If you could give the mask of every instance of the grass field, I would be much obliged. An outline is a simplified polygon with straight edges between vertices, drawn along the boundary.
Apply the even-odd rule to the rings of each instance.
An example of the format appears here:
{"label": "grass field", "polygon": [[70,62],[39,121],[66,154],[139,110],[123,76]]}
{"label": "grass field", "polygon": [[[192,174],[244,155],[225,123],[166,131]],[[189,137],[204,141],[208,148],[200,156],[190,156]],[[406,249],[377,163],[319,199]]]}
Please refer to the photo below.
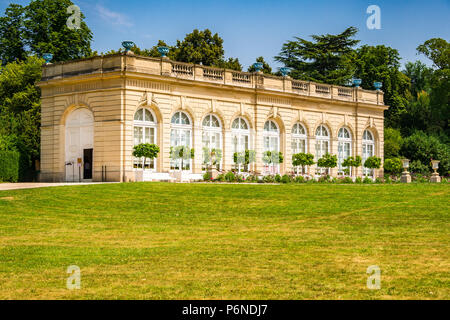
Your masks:
{"label": "grass field", "polygon": [[[247,185],[128,183],[116,184],[60,187],[0,192],[0,299],[450,299],[450,185],[413,184],[409,185]],[[381,290],[370,290],[366,288],[367,267],[374,264],[381,268]],[[67,269],[71,264],[81,267],[81,290],[66,289]]]}

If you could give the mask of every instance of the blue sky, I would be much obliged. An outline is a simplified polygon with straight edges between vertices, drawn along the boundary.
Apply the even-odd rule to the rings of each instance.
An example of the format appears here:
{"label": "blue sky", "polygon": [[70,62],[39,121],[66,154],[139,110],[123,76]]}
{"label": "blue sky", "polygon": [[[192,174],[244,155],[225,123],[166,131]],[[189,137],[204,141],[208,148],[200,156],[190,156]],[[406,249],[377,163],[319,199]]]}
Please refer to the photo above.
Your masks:
{"label": "blue sky", "polygon": [[[450,40],[450,0],[437,0],[419,1],[413,0],[385,1],[379,0],[365,1],[361,0],[327,1],[323,0],[303,1],[280,0],[276,1],[258,0],[225,0],[219,1],[203,0],[186,1],[172,0],[148,1],[127,0],[74,0],[86,17],[86,21],[94,34],[93,49],[101,52],[119,48],[122,40],[132,40],[141,48],[152,47],[160,38],[172,45],[195,28],[202,29],[207,28],[223,37],[226,57],[238,57],[246,69],[258,56],[262,56],[274,67],[280,66],[272,60],[278,54],[283,43],[295,36],[308,37],[312,34],[339,33],[349,26],[355,26],[360,30],[357,37],[364,44],[374,45],[383,44],[398,49],[403,58],[402,63],[409,61],[420,60],[430,64],[427,59],[416,54],[416,47],[429,38],[438,37]],[[366,26],[366,21],[369,16],[366,12],[368,5],[378,5],[381,10],[381,30],[369,30]],[[0,8],[2,12],[11,1],[0,0]],[[18,0],[12,2],[24,4],[29,2]]]}

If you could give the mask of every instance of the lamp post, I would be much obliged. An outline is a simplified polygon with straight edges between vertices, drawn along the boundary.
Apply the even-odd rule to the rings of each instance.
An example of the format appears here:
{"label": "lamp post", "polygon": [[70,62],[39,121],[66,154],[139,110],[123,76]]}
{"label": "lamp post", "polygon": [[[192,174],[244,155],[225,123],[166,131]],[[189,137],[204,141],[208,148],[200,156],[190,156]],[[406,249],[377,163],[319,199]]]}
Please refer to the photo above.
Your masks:
{"label": "lamp post", "polygon": [[405,159],[407,158],[403,159],[402,158],[402,163],[404,171],[403,172],[401,178],[401,182],[404,183],[410,183],[411,181],[411,177],[409,171],[408,173],[409,163],[409,159]]}
{"label": "lamp post", "polygon": [[432,165],[432,168],[434,171],[431,176],[431,177],[430,181],[436,183],[440,183],[441,181],[441,177],[440,177],[438,172],[436,171],[438,170],[440,161],[438,160],[433,160],[431,161]]}

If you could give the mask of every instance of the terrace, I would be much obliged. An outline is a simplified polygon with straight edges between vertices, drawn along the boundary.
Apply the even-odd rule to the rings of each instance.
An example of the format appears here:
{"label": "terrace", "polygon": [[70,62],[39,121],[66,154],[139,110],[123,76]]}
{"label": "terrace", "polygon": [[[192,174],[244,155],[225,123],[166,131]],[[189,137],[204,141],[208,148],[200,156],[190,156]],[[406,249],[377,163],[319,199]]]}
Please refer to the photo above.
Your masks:
{"label": "terrace", "polygon": [[308,81],[295,80],[287,76],[283,77],[268,75],[258,72],[251,73],[225,69],[208,67],[200,65],[172,61],[166,58],[155,58],[138,56],[131,54],[116,54],[112,55],[101,56],[85,59],[45,65],[43,72],[42,82],[48,82],[80,76],[114,73],[134,73],[169,78],[173,80],[192,81],[235,87],[284,93],[300,96],[305,96],[376,105],[384,106],[383,91],[365,90],[358,87],[346,87],[316,83]]}

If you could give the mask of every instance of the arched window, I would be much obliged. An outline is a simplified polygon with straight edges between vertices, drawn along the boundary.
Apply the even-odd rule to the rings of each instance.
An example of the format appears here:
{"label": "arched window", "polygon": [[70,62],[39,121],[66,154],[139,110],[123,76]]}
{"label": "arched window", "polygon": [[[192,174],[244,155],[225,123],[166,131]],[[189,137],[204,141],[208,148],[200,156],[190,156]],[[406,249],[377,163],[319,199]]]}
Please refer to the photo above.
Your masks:
{"label": "arched window", "polygon": [[[186,147],[191,148],[192,142],[192,125],[191,121],[189,117],[186,113],[181,111],[177,111],[172,117],[171,122],[171,150],[177,147],[182,146]],[[183,163],[183,170],[191,170],[191,160],[189,156],[189,159],[184,159],[183,161],[180,159],[171,159],[171,169],[173,170],[178,169],[178,171]]]}
{"label": "arched window", "polygon": [[[272,155],[277,154],[280,150],[280,134],[279,129],[276,123],[271,120],[267,120],[264,126],[263,135],[263,153],[270,151]],[[265,165],[266,172],[271,173],[279,173],[279,163],[269,163]]]}
{"label": "arched window", "polygon": [[306,131],[305,127],[301,124],[300,123],[296,123],[293,128],[292,131],[292,152],[293,154],[302,153],[306,153],[307,151],[307,147],[306,140],[307,138]]}
{"label": "arched window", "polygon": [[375,142],[372,134],[369,130],[365,130],[363,134],[362,145],[362,158],[363,170],[363,174],[369,176],[373,176],[373,169],[365,168],[363,163],[367,160],[366,159],[372,156],[374,156],[375,152]]}
{"label": "arched window", "polygon": [[[219,120],[215,115],[209,114],[204,119],[202,123],[202,133],[203,155],[203,170],[206,170],[208,165],[212,164],[211,160],[212,151],[213,149],[217,151],[218,150],[222,155],[222,128],[221,124]],[[220,170],[221,166],[221,161],[217,161],[216,164],[217,169]]]}
{"label": "arched window", "polygon": [[244,164],[245,156],[245,151],[250,149],[250,133],[249,126],[246,120],[241,117],[237,117],[232,123],[231,130],[233,153],[233,161],[238,172],[247,171],[249,170],[248,166]]}
{"label": "arched window", "polygon": [[[151,110],[146,108],[142,108],[137,110],[134,116],[134,145],[145,143],[156,144],[157,126],[156,118]],[[145,169],[155,169],[155,159],[146,159],[145,164]],[[143,168],[144,159],[142,157],[141,159],[135,158],[134,161],[134,168]]]}
{"label": "arched window", "polygon": [[[325,155],[325,154],[330,152],[330,138],[329,131],[324,125],[320,125],[316,130],[315,134],[316,142],[315,146],[316,148],[316,162]],[[326,168],[322,168],[318,167],[316,171],[317,174],[320,174],[325,173]]]}
{"label": "arched window", "polygon": [[351,175],[351,166],[350,168],[344,167],[342,165],[343,161],[351,156],[351,152],[352,138],[349,130],[348,129],[343,127],[339,129],[338,136],[338,175]]}

